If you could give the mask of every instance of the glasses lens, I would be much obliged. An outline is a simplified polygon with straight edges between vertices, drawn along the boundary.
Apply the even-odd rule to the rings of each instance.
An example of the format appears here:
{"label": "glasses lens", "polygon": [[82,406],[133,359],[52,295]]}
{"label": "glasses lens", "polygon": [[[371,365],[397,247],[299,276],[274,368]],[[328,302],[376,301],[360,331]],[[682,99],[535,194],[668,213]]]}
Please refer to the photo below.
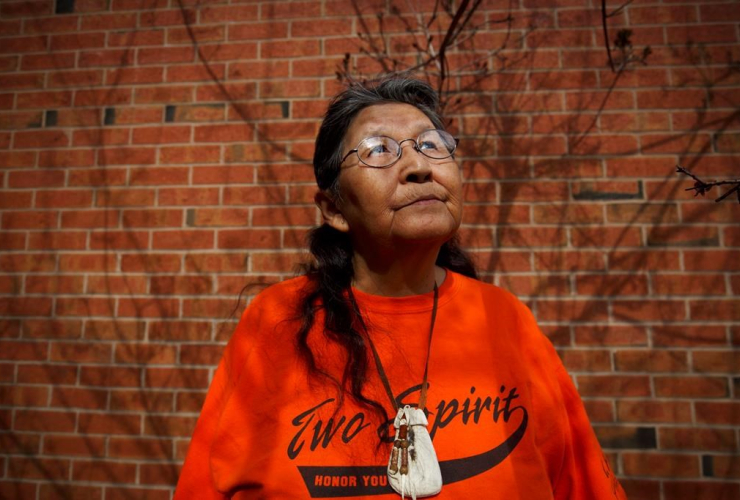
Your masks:
{"label": "glasses lens", "polygon": [[447,132],[442,130],[429,130],[424,132],[418,137],[417,141],[419,149],[424,155],[434,159],[442,159],[450,157],[454,152],[456,148],[456,142],[453,136]]}
{"label": "glasses lens", "polygon": [[361,161],[368,166],[377,167],[384,167],[393,163],[397,160],[400,148],[399,144],[394,140],[388,137],[379,136],[366,138],[358,147],[358,154]]}

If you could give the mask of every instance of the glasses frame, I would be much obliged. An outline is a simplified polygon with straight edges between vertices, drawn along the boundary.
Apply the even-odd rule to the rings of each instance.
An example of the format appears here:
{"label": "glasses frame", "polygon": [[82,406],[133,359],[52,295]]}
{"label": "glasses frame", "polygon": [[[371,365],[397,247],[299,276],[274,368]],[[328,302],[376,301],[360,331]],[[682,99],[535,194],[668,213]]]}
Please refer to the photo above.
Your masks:
{"label": "glasses frame", "polygon": [[[440,129],[428,129],[420,133],[416,139],[410,138],[400,141],[396,141],[392,137],[386,136],[373,136],[364,138],[358,143],[357,147],[349,151],[341,160],[340,165],[352,154],[356,154],[360,163],[370,168],[379,169],[389,168],[399,161],[401,159],[403,152],[403,143],[409,141],[413,141],[413,149],[424,156],[433,160],[443,160],[454,156],[455,153],[459,144],[460,139],[451,135],[447,131]],[[359,149],[362,144],[370,139],[378,138],[380,137],[385,137],[392,140],[398,144],[399,146],[397,157],[388,165],[380,166],[371,165],[362,160],[362,159],[359,155]],[[437,131],[444,132],[454,139],[454,146],[450,154],[441,158],[432,157],[423,152],[419,147],[418,140],[424,134],[433,131]]]}

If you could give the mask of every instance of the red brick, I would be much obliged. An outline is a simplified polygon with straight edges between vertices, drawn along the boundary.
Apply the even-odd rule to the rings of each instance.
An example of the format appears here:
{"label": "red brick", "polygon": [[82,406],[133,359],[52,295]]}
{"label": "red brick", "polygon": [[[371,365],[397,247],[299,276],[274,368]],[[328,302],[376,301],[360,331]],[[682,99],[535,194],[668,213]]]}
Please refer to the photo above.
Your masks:
{"label": "red brick", "polygon": [[599,301],[571,300],[542,300],[537,302],[537,319],[544,321],[563,321],[566,317],[568,321],[596,321],[605,319],[607,315],[607,306],[606,302]]}
{"label": "red brick", "polygon": [[200,22],[205,23],[246,21],[250,21],[258,19],[258,5],[240,5],[238,6],[207,6],[202,8],[200,12]]}
{"label": "red brick", "polygon": [[162,437],[187,437],[191,436],[197,420],[195,417],[173,416],[160,416],[148,415],[145,419],[144,435],[156,435]]}
{"label": "red brick", "polygon": [[148,484],[168,486],[172,484],[176,484],[180,473],[179,468],[167,463],[160,464],[154,463],[147,464],[143,464],[140,470],[140,479],[142,484]]}
{"label": "red brick", "polygon": [[104,438],[88,436],[76,436],[51,435],[45,436],[44,443],[44,454],[55,455],[71,455],[83,457],[103,457],[105,454],[105,443]]}
{"label": "red brick", "polygon": [[216,184],[220,185],[227,184],[253,183],[255,175],[255,167],[244,165],[226,165],[224,166],[193,167],[192,180],[193,184]]}
{"label": "red brick", "polygon": [[699,457],[695,455],[663,454],[665,453],[623,453],[622,457],[625,473],[629,475],[645,475],[655,477],[680,477],[684,478],[700,476],[700,470]]}
{"label": "red brick", "polygon": [[194,82],[218,80],[219,81],[225,79],[225,72],[226,68],[224,64],[216,64],[210,63],[207,67],[200,63],[187,65],[168,66],[165,78],[165,82]]}
{"label": "red brick", "polygon": [[126,170],[122,168],[96,168],[94,169],[86,169],[80,170],[70,169],[68,177],[68,186],[93,186],[98,187],[124,185],[126,180]]}
{"label": "red brick", "polygon": [[621,275],[615,273],[611,273],[607,275],[580,275],[576,277],[576,293],[581,295],[604,296],[618,296],[622,297],[638,295],[648,295],[648,289],[647,276],[639,275],[633,273]]}
{"label": "red brick", "polygon": [[[0,168],[16,168],[33,167],[36,162],[36,152],[30,151],[0,151]],[[16,128],[12,123],[8,125]],[[9,140],[8,138],[7,146],[9,146]]]}
{"label": "red brick", "polygon": [[78,427],[81,432],[88,434],[104,434],[137,435],[141,433],[141,417],[138,415],[124,414],[126,413],[116,414],[98,414],[80,413]]}
{"label": "red brick", "polygon": [[115,210],[66,210],[62,212],[62,219],[61,228],[96,228],[115,227],[118,225],[119,211]]}
{"label": "red brick", "polygon": [[[570,237],[572,245],[576,247],[604,247],[608,248],[612,251],[619,247],[637,247],[642,246],[642,236],[641,231],[637,228],[607,227],[600,226],[598,227],[572,227],[570,230]],[[543,208],[542,212],[553,211],[551,207]],[[570,205],[570,207],[576,207],[579,205]],[[539,208],[535,206],[535,211]]]}
{"label": "red brick", "polygon": [[190,26],[186,28],[173,27],[167,29],[167,40],[168,44],[200,44],[205,42],[224,41],[226,30],[226,26]]}
{"label": "red brick", "polygon": [[585,110],[591,110],[595,111],[603,109],[610,110],[634,109],[634,97],[632,92],[620,91],[604,92],[606,91],[585,91],[569,93],[565,94],[566,109],[581,112]]}
{"label": "red brick", "polygon": [[621,321],[680,321],[686,319],[686,309],[685,305],[682,301],[660,300],[652,300],[633,301],[621,300],[613,302],[612,309],[612,313],[615,318]]}
{"label": "red brick", "polygon": [[51,299],[44,297],[8,297],[0,301],[0,315],[5,316],[51,316]]}
{"label": "red brick", "polygon": [[251,142],[254,138],[255,130],[251,124],[234,124],[220,125],[204,125],[196,126],[194,132],[194,142]]}
{"label": "red brick", "polygon": [[44,87],[44,74],[38,73],[4,74],[0,73],[0,86],[5,90],[10,90],[15,89],[20,90],[39,89]]}
{"label": "red brick", "polygon": [[721,373],[740,373],[740,352],[734,351],[715,351],[697,350],[692,353],[692,364],[694,371],[698,372]]}
{"label": "red brick", "polygon": [[125,272],[139,272],[143,271],[149,273],[176,272],[180,270],[181,264],[180,265],[181,258],[179,255],[155,253],[151,254],[139,252],[132,254],[126,254],[121,257],[121,270]]}
{"label": "red brick", "polygon": [[253,253],[250,258],[250,267],[252,272],[278,273],[293,272],[299,264],[306,260],[306,254],[294,252],[288,253],[280,252],[282,253]]}
{"label": "red brick", "polygon": [[57,298],[55,312],[59,316],[77,316],[81,317],[92,316],[114,316],[115,306],[113,298],[91,298],[87,299],[79,298]]}
{"label": "red brick", "polygon": [[640,372],[644,371],[653,372],[684,372],[688,371],[688,366],[687,355],[685,351],[665,350],[622,350],[615,353],[615,363],[617,370],[621,371]]}
{"label": "red brick", "polygon": [[257,92],[257,87],[255,83],[251,82],[241,82],[237,83],[225,83],[217,85],[201,85],[196,88],[196,100],[206,102],[238,101],[255,99]]}
{"label": "red brick", "polygon": [[137,63],[141,65],[152,64],[193,62],[195,57],[195,50],[189,46],[184,47],[171,47],[141,48],[137,50]]}
{"label": "red brick", "polygon": [[132,68],[120,68],[107,70],[105,79],[106,85],[116,86],[130,84],[160,83],[164,81],[164,67],[134,67]]}
{"label": "red brick", "polygon": [[[128,368],[109,366],[82,366],[80,376],[80,383],[83,385],[89,385],[101,387],[141,387],[141,370],[137,368]],[[100,432],[100,430],[105,430],[105,421],[116,421],[113,415],[94,415],[87,415],[89,427],[84,430],[81,419],[79,428],[84,432]],[[139,422],[137,418],[121,419],[120,424],[114,424],[114,426],[125,426],[134,427],[130,423],[135,421]],[[94,431],[90,428],[97,429]]]}
{"label": "red brick", "polygon": [[663,400],[659,401],[644,399],[646,400],[621,400],[616,402],[617,406],[618,420],[626,422],[657,423],[688,423],[692,422],[691,406],[690,402],[668,401]]}
{"label": "red brick", "polygon": [[119,304],[118,311],[118,316],[123,317],[134,317],[138,318],[157,317],[177,317],[179,309],[179,300],[175,299],[158,297],[146,298],[133,298],[127,297],[118,299]]}
{"label": "red brick", "polygon": [[131,103],[132,90],[124,88],[117,88],[115,89],[105,89],[79,90],[75,91],[74,106],[107,106],[126,105]]}
{"label": "red brick", "polygon": [[172,392],[168,392],[147,390],[112,390],[110,398],[110,410],[154,412],[168,412],[172,410],[174,396]]}
{"label": "red brick", "polygon": [[240,61],[246,59],[257,59],[257,43],[247,42],[245,43],[211,44],[201,46],[199,53],[202,60],[208,62],[211,69],[219,68],[220,74],[225,74],[225,69],[224,65],[213,65],[212,61]]}
{"label": "red brick", "polygon": [[26,319],[23,323],[23,334],[24,338],[38,338],[71,339],[80,338],[82,333],[82,325],[81,321],[75,320],[36,320]]}
{"label": "red brick", "polygon": [[41,210],[35,211],[22,211],[14,212],[4,212],[2,220],[2,225],[3,229],[53,229],[57,227],[58,212],[46,211]]}
{"label": "red brick", "polygon": [[[67,409],[72,408],[81,408],[93,410],[107,410],[108,390],[101,390],[72,387],[54,387],[52,394],[51,407],[59,407]],[[60,444],[64,442],[60,436],[60,441],[56,442]],[[45,444],[48,442],[45,438]]]}
{"label": "red brick", "polygon": [[216,146],[184,146],[178,147],[174,146],[172,147],[162,147],[160,150],[160,163],[171,164],[194,163],[214,163],[219,161],[220,155],[220,147]]}
{"label": "red brick", "polygon": [[[132,47],[154,45],[163,45],[165,37],[165,30],[157,29],[137,29],[132,31],[112,31],[108,33],[108,46],[113,47]],[[151,4],[147,4],[145,8],[151,8]]]}
{"label": "red brick", "polygon": [[14,171],[9,173],[8,180],[8,186],[12,188],[26,188],[49,187],[61,187],[64,183],[64,172],[60,170],[42,171],[38,170],[36,171]]}
{"label": "red brick", "polygon": [[275,39],[286,38],[288,31],[288,22],[262,22],[260,23],[236,24],[229,24],[229,30],[228,37],[230,41],[234,40],[255,39]]}
{"label": "red brick", "polygon": [[140,438],[111,438],[109,445],[109,449],[108,456],[114,458],[135,458],[151,460],[159,460],[172,458],[172,444],[171,440],[167,440]]}
{"label": "red brick", "polygon": [[0,53],[6,53],[15,54],[25,52],[37,52],[46,51],[48,44],[48,37],[44,36],[30,36],[26,37],[17,37],[9,39],[8,38],[4,39],[2,47],[0,47]]}
{"label": "red brick", "polygon": [[53,131],[22,131],[16,132],[13,143],[15,148],[27,149],[28,148],[48,148],[63,147],[69,145],[69,137],[64,131]]}
{"label": "red brick", "polygon": [[148,290],[148,285],[146,277],[142,276],[123,275],[119,276],[109,276],[89,276],[87,283],[87,293],[92,294],[97,294],[110,295],[114,293],[119,293],[123,292],[129,294],[145,294]]}
{"label": "red brick", "polygon": [[609,351],[601,350],[561,349],[558,352],[564,365],[569,372],[582,372],[609,371],[611,368],[611,357]]}
{"label": "red brick", "polygon": [[299,1],[289,3],[291,4],[273,3],[263,5],[260,14],[261,19],[293,18],[308,17],[319,17],[321,14],[321,6],[322,2],[314,1]]}
{"label": "red brick", "polygon": [[579,393],[584,396],[608,396],[625,397],[650,396],[650,382],[648,377],[644,376],[610,375],[581,375],[577,377]]}
{"label": "red brick", "polygon": [[203,341],[210,340],[212,327],[209,322],[199,321],[151,321],[149,329],[149,336],[150,340],[173,341]]}
{"label": "red brick", "polygon": [[678,211],[676,205],[672,204],[663,204],[659,205],[639,203],[641,204],[615,203],[607,206],[607,218],[608,222],[627,223],[625,222],[638,223],[665,224],[678,222]]}
{"label": "red brick", "polygon": [[[73,384],[76,382],[78,370],[77,366],[67,365],[58,365],[46,363],[40,365],[24,363],[18,366],[17,382],[23,384],[23,383],[34,384],[54,384],[58,385],[67,384]],[[65,426],[63,419],[59,424]],[[49,416],[47,414],[43,414],[44,418]],[[74,419],[71,424],[74,429]],[[75,417],[71,413],[69,415]]]}
{"label": "red brick", "polygon": [[[75,460],[73,468],[72,477],[73,481],[88,482],[93,481],[98,482],[135,483],[137,472],[137,466],[133,463],[124,463],[117,461],[102,460],[100,457],[92,461]],[[110,487],[106,487],[106,498],[110,497]]]}
{"label": "red brick", "polygon": [[219,122],[224,120],[224,115],[225,105],[217,103],[216,104],[194,105],[180,105],[175,107],[175,112],[173,118],[173,122]]}
{"label": "red brick", "polygon": [[19,431],[50,432],[71,432],[75,430],[75,412],[51,411],[29,410],[16,410],[16,416],[14,430]]}
{"label": "red brick", "polygon": [[664,484],[664,490],[666,497],[672,500],[728,500],[740,496],[740,484],[734,483],[709,482],[689,481],[681,480],[683,481],[671,482],[666,481]]}
{"label": "red brick", "polygon": [[144,27],[163,26],[172,26],[191,25],[195,24],[197,15],[195,11],[187,9],[178,9],[167,10],[147,11],[140,14],[139,19],[140,26]]}
{"label": "red brick", "polygon": [[84,285],[84,276],[70,276],[56,274],[58,275],[44,275],[38,276],[30,275],[26,276],[25,283],[25,289],[26,293],[59,294],[77,294],[82,293]]}
{"label": "red brick", "polygon": [[[119,49],[113,50],[104,50],[84,51],[79,54],[79,67],[108,67],[127,66],[133,64],[134,60],[134,52],[130,50]],[[108,34],[113,36],[113,33]],[[110,37],[109,44],[110,46]]]}
{"label": "red brick", "polygon": [[41,254],[26,253],[24,254],[10,254],[0,255],[0,268],[4,272],[45,272],[54,271],[56,266],[56,257],[47,253]]}
{"label": "red brick", "polygon": [[700,398],[727,397],[729,394],[727,379],[719,377],[665,376],[654,378],[655,392],[658,397],[687,397]]}
{"label": "red brick", "polygon": [[214,242],[214,232],[203,230],[181,230],[177,231],[158,231],[153,233],[152,248],[157,249],[206,249],[213,248]]}
{"label": "red brick", "polygon": [[143,322],[122,320],[90,320],[86,321],[85,332],[85,338],[95,340],[116,340],[120,341],[139,340],[143,339],[145,331],[145,325]]}
{"label": "red brick", "polygon": [[499,246],[504,247],[537,247],[564,246],[566,243],[566,233],[564,229],[560,228],[536,227],[529,228],[517,227],[506,227],[497,229],[497,238]]}
{"label": "red brick", "polygon": [[270,99],[285,97],[318,97],[320,94],[319,82],[312,80],[304,80],[292,79],[283,81],[264,81],[260,83],[260,97]]}
{"label": "red brick", "polygon": [[171,345],[151,344],[124,344],[122,343],[117,346],[115,354],[115,362],[121,364],[144,364],[148,365],[157,364],[172,364],[176,363],[177,353],[176,347]]}
{"label": "red brick", "polygon": [[726,429],[697,428],[687,427],[679,428],[667,427],[659,429],[659,439],[661,449],[690,450],[714,450],[735,451],[737,448],[737,441],[732,429]]}
{"label": "red brick", "polygon": [[181,361],[183,364],[208,365],[213,366],[217,365],[223,354],[224,346],[216,345],[183,345],[181,348]]}
{"label": "red brick", "polygon": [[708,275],[699,274],[695,275],[670,275],[664,274],[652,276],[652,288],[654,292],[660,295],[700,295],[704,296],[719,295],[725,295],[726,292],[724,276],[720,274]]}
{"label": "red brick", "polygon": [[47,387],[25,386],[12,386],[2,385],[0,388],[0,401],[4,405],[18,407],[44,407],[48,406],[48,399],[49,391]]}
{"label": "red brick", "polygon": [[696,402],[695,407],[696,419],[697,423],[720,425],[740,425],[740,403],[736,402]]}
{"label": "red brick", "polygon": [[25,479],[41,479],[52,482],[65,481],[69,477],[70,460],[42,458],[38,457],[15,457],[8,462],[7,477]]}
{"label": "red brick", "polygon": [[209,384],[208,369],[164,368],[147,368],[145,376],[145,383],[147,387],[176,388],[207,388]]}
{"label": "red brick", "polygon": [[122,224],[125,227],[181,227],[183,220],[183,211],[178,209],[144,209],[140,210],[130,209],[123,211]]}
{"label": "red brick", "polygon": [[697,321],[740,321],[740,300],[705,300],[703,301],[690,301],[690,312],[692,320]]}
{"label": "red brick", "polygon": [[534,254],[534,261],[536,270],[555,271],[571,271],[576,270],[583,271],[587,270],[594,271],[606,269],[604,259],[602,254],[598,252],[580,251],[581,252],[565,251],[561,249],[554,249],[547,251],[539,251]]}
{"label": "red brick", "polygon": [[124,189],[106,190],[97,192],[96,205],[99,207],[119,207],[142,206],[149,206],[154,204],[155,189],[135,189],[129,188]]}
{"label": "red brick", "polygon": [[167,103],[184,103],[193,101],[193,88],[190,86],[171,86],[146,87],[139,87],[135,89],[134,102],[137,104]]}
{"label": "red brick", "polygon": [[679,252],[675,251],[652,250],[648,251],[628,250],[630,251],[611,251],[607,258],[610,270],[629,271],[635,271],[642,270],[646,271],[665,270],[680,270]]}

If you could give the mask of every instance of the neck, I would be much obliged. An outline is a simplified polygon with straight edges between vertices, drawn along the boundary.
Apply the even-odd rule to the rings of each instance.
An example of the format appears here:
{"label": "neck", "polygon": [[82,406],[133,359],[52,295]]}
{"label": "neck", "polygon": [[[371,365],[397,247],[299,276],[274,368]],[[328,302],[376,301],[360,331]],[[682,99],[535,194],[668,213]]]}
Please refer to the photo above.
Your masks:
{"label": "neck", "polygon": [[445,270],[434,265],[441,245],[430,245],[426,248],[396,248],[391,252],[374,249],[369,251],[356,248],[353,259],[354,273],[354,286],[361,291],[369,294],[395,297],[424,294],[433,290],[435,282],[439,285],[443,283],[446,274]]}

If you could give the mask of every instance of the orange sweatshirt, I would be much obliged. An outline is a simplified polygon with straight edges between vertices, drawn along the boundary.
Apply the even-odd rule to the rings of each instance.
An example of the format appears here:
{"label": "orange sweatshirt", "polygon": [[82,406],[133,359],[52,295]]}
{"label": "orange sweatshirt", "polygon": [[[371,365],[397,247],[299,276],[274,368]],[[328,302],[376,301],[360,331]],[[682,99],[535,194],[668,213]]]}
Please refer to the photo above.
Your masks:
{"label": "orange sweatshirt", "polygon": [[[538,328],[530,310],[508,292],[449,271],[439,290],[438,310],[429,364],[428,427],[440,464],[444,485],[438,499],[482,498],[584,500],[626,499],[623,491],[606,462],[577,393],[554,348]],[[175,494],[175,499],[290,499],[331,498],[387,500],[400,497],[388,485],[385,471],[392,444],[379,443],[379,429],[385,425],[379,415],[347,398],[338,406],[336,387],[324,377],[308,375],[307,366],[297,357],[295,343],[297,303],[308,278],[300,277],[272,286],[258,295],[244,313],[218,367],[195,430]],[[374,296],[354,291],[396,399],[402,404],[417,404],[424,371],[433,294],[394,298]],[[340,378],[345,361],[340,349],[324,340],[322,315],[308,337],[319,367]],[[365,395],[385,405],[390,419],[394,413],[370,355]]]}

